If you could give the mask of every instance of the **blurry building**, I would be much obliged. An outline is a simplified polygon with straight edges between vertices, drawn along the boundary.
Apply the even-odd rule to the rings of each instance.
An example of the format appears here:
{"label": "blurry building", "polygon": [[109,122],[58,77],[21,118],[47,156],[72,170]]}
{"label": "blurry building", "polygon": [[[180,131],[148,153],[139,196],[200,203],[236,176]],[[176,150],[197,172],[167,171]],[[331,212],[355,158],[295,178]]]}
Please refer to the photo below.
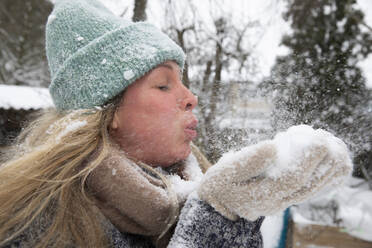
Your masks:
{"label": "blurry building", "polygon": [[272,106],[270,99],[261,95],[256,86],[252,84],[248,86],[238,82],[230,83],[229,93],[227,103],[229,106],[228,110],[219,122],[219,128],[222,130],[232,130],[231,132],[239,134],[234,136],[234,140],[243,139],[236,142],[243,144],[250,144],[266,138],[270,135],[272,130],[270,122],[270,117]]}

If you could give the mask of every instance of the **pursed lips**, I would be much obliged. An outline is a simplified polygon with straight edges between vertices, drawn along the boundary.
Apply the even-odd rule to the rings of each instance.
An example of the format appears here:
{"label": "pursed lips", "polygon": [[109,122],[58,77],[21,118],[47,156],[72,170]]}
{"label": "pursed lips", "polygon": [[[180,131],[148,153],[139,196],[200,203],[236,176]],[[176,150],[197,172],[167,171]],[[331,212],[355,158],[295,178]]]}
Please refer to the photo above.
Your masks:
{"label": "pursed lips", "polygon": [[197,137],[197,133],[196,129],[198,122],[195,118],[193,120],[186,125],[185,132],[189,139],[190,138],[192,140],[196,138]]}

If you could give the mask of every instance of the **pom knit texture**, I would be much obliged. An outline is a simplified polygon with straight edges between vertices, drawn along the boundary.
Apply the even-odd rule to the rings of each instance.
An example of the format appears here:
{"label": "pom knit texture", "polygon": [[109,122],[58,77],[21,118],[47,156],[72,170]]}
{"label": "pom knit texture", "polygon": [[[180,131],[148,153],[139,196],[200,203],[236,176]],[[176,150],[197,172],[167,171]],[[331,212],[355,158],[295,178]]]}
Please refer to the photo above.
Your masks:
{"label": "pom knit texture", "polygon": [[54,9],[48,19],[46,30],[46,50],[52,81],[49,89],[57,109],[62,110],[91,108],[97,106],[101,106],[124,90],[126,87],[158,65],[168,60],[173,60],[183,69],[185,55],[181,48],[166,35],[149,23],[143,22],[132,23],[116,16],[96,0],[61,0],[56,2]]}

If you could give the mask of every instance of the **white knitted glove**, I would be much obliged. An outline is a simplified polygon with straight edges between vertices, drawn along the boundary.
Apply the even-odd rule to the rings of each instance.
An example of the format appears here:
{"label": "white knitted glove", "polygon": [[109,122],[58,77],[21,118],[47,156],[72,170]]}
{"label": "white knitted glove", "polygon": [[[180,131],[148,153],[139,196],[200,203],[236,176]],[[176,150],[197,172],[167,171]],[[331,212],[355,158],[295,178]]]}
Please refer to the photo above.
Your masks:
{"label": "white knitted glove", "polygon": [[346,146],[342,141],[326,131],[320,130],[315,130],[308,126],[302,125],[290,128],[286,132],[278,134],[273,140],[260,142],[256,145],[247,147],[239,151],[226,154],[213,166],[206,172],[198,190],[199,197],[207,202],[228,219],[234,220],[240,217],[250,220],[254,220],[260,216],[270,215],[302,201],[318,193],[328,186],[341,183],[352,170],[352,163]]}

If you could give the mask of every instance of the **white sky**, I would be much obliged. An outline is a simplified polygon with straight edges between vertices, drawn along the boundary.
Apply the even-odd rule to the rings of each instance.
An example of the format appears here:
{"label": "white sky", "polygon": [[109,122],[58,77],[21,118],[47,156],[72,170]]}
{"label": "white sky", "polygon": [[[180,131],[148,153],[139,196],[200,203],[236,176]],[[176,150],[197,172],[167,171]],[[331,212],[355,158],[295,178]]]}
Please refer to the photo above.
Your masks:
{"label": "white sky", "polygon": [[[249,18],[253,20],[259,20],[265,29],[261,37],[253,37],[261,40],[255,49],[259,59],[258,64],[262,74],[257,76],[257,80],[263,76],[268,76],[275,61],[275,56],[285,54],[287,48],[279,46],[282,35],[290,30],[289,26],[282,20],[281,12],[283,9],[283,1],[269,0],[234,0],[235,4],[231,4],[232,0],[221,0],[226,2],[224,8],[234,13],[233,18]],[[126,14],[123,16],[130,18],[133,12],[133,4],[134,0],[100,0],[116,14],[122,14],[126,9]],[[162,12],[161,7],[165,0],[149,0],[147,13],[149,21],[159,27],[162,26],[161,19]],[[367,81],[367,86],[372,89],[372,54],[366,60],[359,62]],[[358,4],[365,14],[365,22],[372,27],[372,0],[358,0]],[[207,11],[209,1],[199,1],[197,6],[200,10],[200,12]]]}

